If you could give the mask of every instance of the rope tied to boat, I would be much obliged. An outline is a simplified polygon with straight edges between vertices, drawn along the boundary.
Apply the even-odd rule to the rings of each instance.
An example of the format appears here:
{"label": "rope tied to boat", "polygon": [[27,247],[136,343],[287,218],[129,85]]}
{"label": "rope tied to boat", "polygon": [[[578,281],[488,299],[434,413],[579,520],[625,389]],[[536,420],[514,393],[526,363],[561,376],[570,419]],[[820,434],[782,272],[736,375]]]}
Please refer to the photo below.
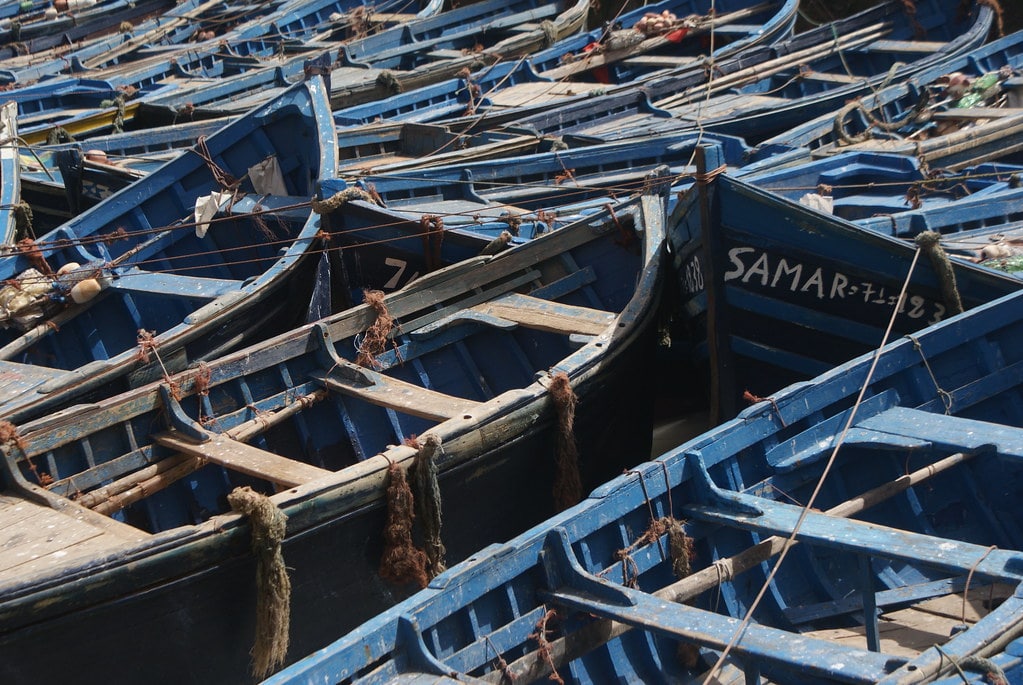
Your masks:
{"label": "rope tied to boat", "polygon": [[938,652],[942,660],[948,659],[964,683],[974,682],[966,674],[966,670],[982,673],[987,681],[993,685],[1008,685],[1009,681],[1000,667],[990,659],[974,655],[968,655],[958,660],[944,651],[940,645],[935,644],[934,647]]}
{"label": "rope tied to boat", "polygon": [[935,231],[924,231],[916,236],[915,243],[929,258],[938,278],[943,298],[946,306],[950,313],[954,315],[964,311],[953,268],[950,259],[940,244],[941,234]]}
{"label": "rope tied to boat", "polygon": [[377,290],[364,290],[364,299],[366,304],[376,312],[376,317],[374,321],[365,332],[362,340],[358,347],[358,352],[355,363],[360,366],[367,368],[376,368],[381,365],[375,358],[384,351],[387,341],[387,337],[394,325],[394,318],[387,310],[384,292]]}
{"label": "rope tied to boat", "polygon": [[369,192],[360,188],[354,187],[349,187],[336,193],[330,197],[323,200],[312,198],[310,202],[312,210],[316,213],[321,215],[331,213],[338,210],[348,202],[355,200],[370,202],[375,202],[373,195]]}
{"label": "rope tied to boat", "polygon": [[557,610],[553,609],[548,609],[536,624],[536,631],[528,635],[528,639],[532,639],[538,643],[537,653],[550,670],[548,677],[551,681],[560,685],[565,685],[564,681],[557,671],[557,668],[554,662],[550,640],[548,638],[548,632],[553,629],[548,628],[548,623],[559,618]]}
{"label": "rope tied to boat", "polygon": [[204,161],[215,179],[223,191],[233,193],[236,191],[241,181],[220,167],[213,159],[208,147],[205,135],[200,135],[197,140],[195,145],[191,150],[196,154]]}
{"label": "rope tied to boat", "polygon": [[384,547],[378,571],[380,576],[387,581],[398,584],[415,583],[418,588],[425,588],[428,583],[427,567],[428,561],[426,553],[415,547],[412,541],[412,528],[414,517],[414,497],[405,472],[398,464],[388,460],[386,496],[387,506],[386,522],[384,529]]}
{"label": "rope tied to boat", "polygon": [[35,269],[44,276],[51,277],[54,273],[48,262],[44,258],[41,250],[35,241],[31,238],[23,238],[16,243],[15,248],[16,252],[22,254],[31,265]]}
{"label": "rope tied to boat", "polygon": [[33,212],[30,204],[23,200],[15,204],[12,208],[15,220],[16,236],[23,238],[34,239],[33,218]]}
{"label": "rope tied to boat", "polygon": [[47,145],[54,145],[75,142],[75,138],[63,127],[59,126],[53,126],[47,133]]}
{"label": "rope tied to boat", "polygon": [[415,510],[423,529],[424,545],[427,562],[426,570],[429,578],[435,577],[446,569],[445,555],[446,550],[441,538],[442,520],[442,505],[436,458],[442,452],[440,436],[429,435],[421,442],[413,437],[406,443],[418,450],[410,467],[410,473],[413,490]]}
{"label": "rope tied to boat", "polygon": [[53,483],[53,478],[48,472],[40,471],[27,453],[27,444],[24,439],[19,433],[17,427],[12,423],[8,421],[0,421],[0,445],[12,445],[18,449],[25,457],[25,461],[29,469],[35,478],[38,486],[45,487]]}
{"label": "rope tied to boat", "polygon": [[376,84],[385,89],[392,95],[400,94],[403,90],[403,86],[397,77],[390,70],[384,70],[379,73],[376,78]]}
{"label": "rope tied to boat", "polygon": [[913,342],[914,347],[920,355],[924,365],[934,384],[938,395],[942,402],[945,408],[945,415],[951,414],[952,404],[952,395],[941,387],[933,371],[930,366],[927,358],[923,351],[922,346],[918,338],[911,334],[907,334],[906,337]]}
{"label": "rope tied to boat", "polygon": [[723,164],[716,168],[702,173],[698,171],[694,174],[694,180],[697,185],[708,185],[718,176],[727,171],[727,164]]}
{"label": "rope tied to boat", "polygon": [[543,34],[543,48],[550,48],[558,39],[558,29],[554,22],[548,19],[541,21],[540,28]]}
{"label": "rope tied to boat", "polygon": [[425,263],[426,271],[434,271],[442,266],[441,253],[441,247],[444,237],[444,223],[441,215],[425,214],[420,217],[419,224],[419,229],[423,244],[423,252]]}
{"label": "rope tied to boat", "polygon": [[574,434],[574,421],[577,398],[571,387],[568,375],[563,371],[554,373],[549,387],[549,391],[557,417],[556,444],[555,454],[556,458],[556,469],[553,487],[553,495],[555,507],[559,511],[569,508],[582,500],[582,487],[578,452]]}
{"label": "rope tied to boat", "polygon": [[287,516],[265,495],[254,491],[248,486],[234,488],[227,498],[233,510],[249,519],[252,535],[251,548],[256,558],[257,613],[255,642],[252,650],[253,662],[253,674],[258,678],[264,678],[284,663],[289,644],[291,584],[282,555],[282,542],[286,533]]}
{"label": "rope tied to boat", "polygon": [[163,380],[167,385],[171,396],[176,400],[180,401],[183,395],[180,383],[173,379],[159,354],[155,331],[149,331],[139,328],[137,338],[139,348],[136,353],[136,361],[142,364],[148,364],[152,353],[161,368]]}
{"label": "rope tied to boat", "polygon": [[[930,102],[930,92],[923,90],[916,104],[901,117],[889,122],[880,119],[864,106],[860,98],[853,99],[837,111],[833,121],[832,131],[838,145],[851,145],[865,141],[871,138],[871,129],[876,129],[887,132],[891,132],[922,119],[926,115],[927,107]],[[847,129],[847,118],[854,111],[860,111],[866,121],[866,125],[863,131],[857,134],[850,133]]]}

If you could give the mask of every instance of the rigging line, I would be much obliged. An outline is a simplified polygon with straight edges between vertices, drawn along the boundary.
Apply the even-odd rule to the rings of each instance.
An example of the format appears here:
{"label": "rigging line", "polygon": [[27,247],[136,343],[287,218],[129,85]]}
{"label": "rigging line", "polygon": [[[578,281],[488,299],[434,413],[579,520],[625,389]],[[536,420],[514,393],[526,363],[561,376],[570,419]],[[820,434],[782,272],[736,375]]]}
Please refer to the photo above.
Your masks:
{"label": "rigging line", "polygon": [[788,552],[795,543],[797,534],[806,518],[812,509],[835,462],[838,454],[851,427],[868,388],[881,357],[882,352],[890,336],[901,306],[904,301],[914,271],[922,250],[917,248],[882,339],[872,358],[871,363],[855,401],[818,480],[806,504],[801,510],[792,531],[787,537],[783,547],[758,593],[746,611],[741,622],[703,682],[708,685],[720,670],[732,648],[738,643],[742,635],[751,622],[753,614],[767,592]]}

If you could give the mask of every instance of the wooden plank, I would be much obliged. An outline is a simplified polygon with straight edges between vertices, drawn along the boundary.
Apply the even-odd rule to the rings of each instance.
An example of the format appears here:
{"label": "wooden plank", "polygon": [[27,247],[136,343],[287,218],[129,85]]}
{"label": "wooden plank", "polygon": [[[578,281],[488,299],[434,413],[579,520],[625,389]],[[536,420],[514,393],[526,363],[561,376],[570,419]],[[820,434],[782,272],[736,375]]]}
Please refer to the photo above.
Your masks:
{"label": "wooden plank", "polygon": [[872,52],[920,53],[933,53],[938,51],[947,47],[947,43],[932,41],[908,41],[888,39],[880,39],[867,45],[865,49]]}
{"label": "wooden plank", "polygon": [[515,107],[520,106],[524,103],[535,104],[558,101],[606,87],[602,84],[573,81],[562,82],[532,82],[516,84],[491,92],[484,93],[484,97],[495,107]]}
{"label": "wooden plank", "polygon": [[268,480],[283,487],[293,487],[328,475],[333,472],[302,462],[286,458],[233,439],[224,435],[215,435],[212,440],[204,443],[194,443],[172,433],[162,433],[152,436],[155,442],[183,453],[198,457],[236,471]]}
{"label": "wooden plank", "polygon": [[469,413],[476,407],[478,403],[425,388],[364,369],[359,369],[362,375],[372,381],[368,385],[345,377],[337,372],[324,374],[316,377],[330,390],[362,399],[372,404],[397,410],[407,414],[437,421],[442,421]]}
{"label": "wooden plank", "polygon": [[954,108],[946,110],[936,111],[931,114],[932,118],[936,120],[957,120],[990,119],[1001,118],[1023,114],[1023,108],[974,107],[967,108]]}
{"label": "wooden plank", "polygon": [[239,289],[243,281],[236,280],[212,278],[149,271],[133,268],[120,274],[110,284],[110,289],[136,291],[156,295],[166,295],[176,297],[187,297],[199,299],[214,299],[225,293]]}
{"label": "wooden plank", "polygon": [[517,293],[510,293],[489,302],[474,306],[473,310],[517,323],[528,328],[569,335],[574,334],[597,335],[605,331],[614,322],[616,314],[609,312],[585,307],[569,305]]}
{"label": "wooden plank", "polygon": [[862,83],[868,80],[868,77],[851,75],[846,73],[836,72],[823,72],[810,70],[799,75],[804,79],[836,83]]}
{"label": "wooden plank", "polygon": [[[66,555],[61,553],[74,546],[87,540],[104,536],[104,531],[87,522],[64,514],[43,504],[26,499],[19,499],[14,502],[5,502],[0,505],[0,571],[6,572],[20,565],[57,554],[58,558]],[[107,537],[118,544],[125,541],[112,535]]]}
{"label": "wooden plank", "polygon": [[702,61],[702,58],[680,55],[663,55],[650,54],[646,55],[638,55],[624,59],[622,63],[629,66],[650,67],[676,68],[690,65]]}

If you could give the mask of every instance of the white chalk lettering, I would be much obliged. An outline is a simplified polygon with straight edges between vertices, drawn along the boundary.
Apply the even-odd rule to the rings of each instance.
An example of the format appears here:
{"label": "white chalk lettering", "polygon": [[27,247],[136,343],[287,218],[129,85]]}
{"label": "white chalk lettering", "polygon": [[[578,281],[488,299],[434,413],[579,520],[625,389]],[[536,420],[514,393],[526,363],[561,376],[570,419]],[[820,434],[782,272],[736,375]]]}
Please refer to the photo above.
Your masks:
{"label": "white chalk lettering", "polygon": [[816,290],[817,299],[823,299],[824,295],[823,282],[823,276],[821,268],[817,268],[814,272],[801,289],[802,292],[811,292],[814,287]]}
{"label": "white chalk lettering", "polygon": [[755,276],[760,276],[760,284],[764,286],[768,285],[769,267],[768,255],[765,253],[760,255],[750,269],[746,273],[742,279],[744,283],[748,283]]}
{"label": "white chalk lettering", "polygon": [[[739,280],[743,283],[807,294],[822,300],[840,300],[853,297],[862,298],[863,304],[889,306],[914,319],[918,319],[931,315],[930,324],[942,320],[946,309],[942,304],[929,301],[919,295],[908,295],[902,299],[885,286],[871,282],[852,283],[847,275],[837,271],[833,272],[822,266],[813,266],[782,257],[775,257],[764,251],[751,247],[733,247],[728,252],[729,267],[724,276],[725,282]],[[683,285],[692,292],[703,289],[704,284],[698,261],[694,261],[684,266]]]}
{"label": "white chalk lettering", "polygon": [[792,276],[791,284],[789,290],[795,292],[798,286],[801,276],[802,268],[802,264],[797,264],[793,267],[789,267],[787,260],[782,257],[779,262],[771,283],[771,287],[777,287],[779,282],[783,276]]}
{"label": "white chalk lettering", "polygon": [[724,276],[724,281],[730,281],[741,277],[745,270],[745,265],[741,258],[743,254],[754,252],[754,248],[733,248],[729,251],[728,256],[733,268],[727,271]]}

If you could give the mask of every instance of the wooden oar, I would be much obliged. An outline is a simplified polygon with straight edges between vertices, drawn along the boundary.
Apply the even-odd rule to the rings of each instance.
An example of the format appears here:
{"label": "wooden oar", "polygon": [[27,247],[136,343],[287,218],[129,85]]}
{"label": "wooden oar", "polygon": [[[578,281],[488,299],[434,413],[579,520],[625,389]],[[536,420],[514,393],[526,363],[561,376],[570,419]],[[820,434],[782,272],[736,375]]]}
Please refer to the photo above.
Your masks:
{"label": "wooden oar", "polygon": [[700,98],[751,83],[810,61],[846,50],[854,49],[870,43],[889,33],[892,27],[891,22],[880,22],[829,41],[826,45],[817,45],[722,76],[691,88],[680,94],[659,100],[655,103],[658,107],[669,109],[692,103]]}

